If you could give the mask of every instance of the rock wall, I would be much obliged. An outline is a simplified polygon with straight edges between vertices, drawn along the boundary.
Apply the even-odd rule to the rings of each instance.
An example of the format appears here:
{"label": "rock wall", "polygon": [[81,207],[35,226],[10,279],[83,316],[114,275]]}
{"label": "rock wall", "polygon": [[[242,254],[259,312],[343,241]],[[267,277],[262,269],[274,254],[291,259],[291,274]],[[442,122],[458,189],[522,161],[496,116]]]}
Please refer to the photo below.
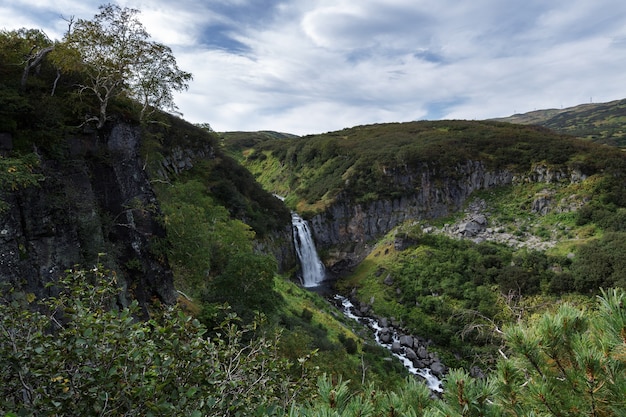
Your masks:
{"label": "rock wall", "polygon": [[51,290],[44,285],[57,279],[76,264],[83,268],[88,268],[98,262],[119,272],[118,280],[127,287],[126,295],[133,295],[144,305],[154,298],[170,304],[176,300],[172,274],[165,259],[157,257],[151,250],[151,244],[165,233],[157,221],[159,208],[148,177],[143,168],[138,152],[140,141],[139,129],[127,125],[117,123],[106,135],[86,134],[68,139],[68,154],[58,159],[41,158],[41,169],[45,179],[39,188],[32,188],[4,194],[4,199],[9,203],[10,209],[0,215],[0,281],[9,282],[39,296],[44,295]]}
{"label": "rock wall", "polygon": [[474,191],[525,182],[577,182],[587,178],[582,172],[550,167],[543,164],[537,164],[525,173],[514,173],[506,169],[489,171],[481,161],[467,161],[463,164],[457,165],[451,174],[441,175],[436,170],[425,167],[419,171],[401,170],[387,170],[383,173],[389,176],[395,184],[400,184],[408,190],[403,196],[395,199],[380,200],[362,204],[354,202],[344,196],[340,196],[335,203],[324,212],[313,217],[310,221],[318,248],[343,248],[341,252],[332,255],[327,260],[331,269],[336,263],[342,269],[356,264],[367,254],[368,242],[387,233],[396,226],[409,219],[417,220],[442,217],[460,209],[464,203]]}
{"label": "rock wall", "polygon": [[[142,138],[138,127],[116,122],[108,132],[87,132],[66,138],[63,156],[52,157],[40,156],[40,168],[45,179],[38,187],[3,193],[1,197],[10,206],[7,211],[0,213],[0,283],[6,282],[38,296],[45,296],[53,290],[45,284],[55,281],[73,267],[89,268],[98,263],[118,273],[118,280],[126,289],[119,301],[126,304],[131,296],[145,306],[155,298],[167,304],[175,303],[177,297],[172,274],[165,256],[154,252],[154,244],[166,234],[158,221],[161,211],[150,181],[168,182],[178,174],[194,167],[198,160],[215,158],[216,154],[210,142],[190,139],[181,146],[173,144],[171,137],[163,136],[162,160],[156,161],[143,161],[140,152]],[[283,272],[296,266],[290,223],[283,229],[256,241],[258,251],[274,255]],[[8,144],[4,152],[11,153],[12,138],[6,133],[2,144]]]}
{"label": "rock wall", "polygon": [[363,243],[385,234],[397,225],[409,219],[435,218],[447,215],[451,212],[459,209],[468,196],[476,190],[497,186],[511,184],[514,178],[513,174],[505,170],[498,172],[487,171],[481,162],[469,161],[464,165],[457,166],[454,177],[441,177],[431,170],[420,172],[408,172],[403,175],[392,174],[394,181],[405,185],[407,192],[404,196],[391,200],[381,200],[363,204],[356,204],[347,199],[341,198],[325,212],[312,218],[311,222],[318,245],[324,247],[350,242]]}

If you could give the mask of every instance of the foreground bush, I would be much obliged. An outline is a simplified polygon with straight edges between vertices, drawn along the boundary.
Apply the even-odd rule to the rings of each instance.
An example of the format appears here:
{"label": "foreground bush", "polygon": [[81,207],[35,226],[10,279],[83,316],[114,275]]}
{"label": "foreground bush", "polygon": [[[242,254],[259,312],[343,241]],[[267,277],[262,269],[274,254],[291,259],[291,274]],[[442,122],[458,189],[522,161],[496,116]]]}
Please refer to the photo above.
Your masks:
{"label": "foreground bush", "polygon": [[276,335],[269,336],[258,333],[256,326],[238,327],[233,314],[212,335],[196,320],[173,308],[159,307],[149,320],[138,320],[137,304],[133,303],[129,308],[115,308],[117,291],[113,276],[108,276],[96,268],[90,271],[74,271],[51,291],[60,291],[58,296],[35,302],[33,295],[4,292],[0,309],[0,415],[29,415],[106,416],[139,416],[269,415],[287,408],[307,384],[288,379],[290,364],[276,356]]}
{"label": "foreground bush", "polygon": [[471,378],[464,370],[451,370],[444,382],[442,399],[433,399],[425,385],[410,379],[402,389],[393,392],[371,386],[353,392],[339,377],[323,377],[318,380],[317,395],[313,395],[306,369],[306,357],[298,361],[303,370],[297,381],[289,364],[277,355],[276,335],[269,337],[259,332],[259,327],[238,327],[232,315],[213,333],[175,308],[158,308],[148,321],[138,320],[137,304],[126,308],[114,308],[118,293],[113,278],[96,268],[90,271],[75,271],[51,290],[59,295],[36,302],[30,294],[4,293],[0,309],[0,414],[14,416],[52,415],[59,416],[232,416],[272,415],[281,416],[556,416],[622,416],[626,414],[626,292],[622,289],[603,291],[596,309],[585,310],[569,304],[504,330],[506,344],[496,370],[484,379]]}

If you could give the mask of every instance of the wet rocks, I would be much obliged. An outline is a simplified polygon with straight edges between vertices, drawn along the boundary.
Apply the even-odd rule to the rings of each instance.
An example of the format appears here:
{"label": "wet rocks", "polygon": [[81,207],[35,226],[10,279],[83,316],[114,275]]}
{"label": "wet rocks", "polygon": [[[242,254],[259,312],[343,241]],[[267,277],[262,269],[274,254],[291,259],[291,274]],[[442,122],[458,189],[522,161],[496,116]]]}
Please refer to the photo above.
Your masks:
{"label": "wet rocks", "polygon": [[374,331],[378,342],[386,346],[395,354],[404,357],[409,360],[414,367],[420,369],[426,369],[430,374],[440,378],[447,374],[448,368],[441,362],[436,353],[428,351],[428,346],[432,343],[424,339],[407,333],[396,319],[392,317],[382,317],[375,315],[371,307],[371,303],[361,303],[352,296],[351,303],[354,307],[352,311],[359,319]]}

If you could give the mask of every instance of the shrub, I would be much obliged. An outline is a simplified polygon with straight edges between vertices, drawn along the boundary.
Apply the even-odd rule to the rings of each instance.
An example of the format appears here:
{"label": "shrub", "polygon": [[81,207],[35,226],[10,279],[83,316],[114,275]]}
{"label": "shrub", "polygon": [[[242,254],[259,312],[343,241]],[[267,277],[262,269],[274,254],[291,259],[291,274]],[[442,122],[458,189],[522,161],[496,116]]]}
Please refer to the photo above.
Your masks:
{"label": "shrub", "polygon": [[115,276],[96,268],[90,271],[72,271],[57,287],[58,296],[36,302],[32,295],[5,292],[0,307],[0,414],[15,413],[19,415],[151,415],[156,416],[245,415],[266,415],[273,409],[286,409],[300,392],[307,391],[308,387],[303,358],[300,381],[291,380],[287,371],[292,365],[278,357],[275,347],[278,336],[259,333],[257,325],[238,327],[236,315],[229,315],[212,337],[198,321],[174,307],[154,308],[148,321],[137,320],[138,306],[135,301],[127,308],[115,308],[116,297]]}

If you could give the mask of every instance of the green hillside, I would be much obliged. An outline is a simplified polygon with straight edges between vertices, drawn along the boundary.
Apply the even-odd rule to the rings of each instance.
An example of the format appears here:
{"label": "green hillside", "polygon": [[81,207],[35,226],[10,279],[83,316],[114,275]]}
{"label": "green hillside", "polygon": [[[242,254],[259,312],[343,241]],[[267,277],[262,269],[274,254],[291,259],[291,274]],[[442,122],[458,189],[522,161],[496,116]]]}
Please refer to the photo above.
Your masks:
{"label": "green hillside", "polygon": [[546,127],[558,132],[575,136],[596,142],[621,147],[626,146],[626,100],[617,100],[605,103],[589,103],[563,109],[551,109],[535,111],[503,118],[493,119],[499,121],[520,124],[532,124]]}
{"label": "green hillside", "polygon": [[609,169],[623,170],[624,159],[616,152],[538,127],[531,127],[495,122],[439,121],[383,124],[355,127],[319,135],[285,139],[277,139],[258,136],[248,143],[240,139],[231,142],[229,134],[224,134],[226,148],[239,153],[241,162],[251,170],[266,189],[288,197],[286,201],[300,210],[322,210],[341,194],[360,202],[392,198],[409,194],[419,185],[398,183],[395,177],[428,168],[439,178],[458,175],[454,170],[467,160],[480,161],[490,170],[509,170],[516,173],[528,172],[534,164],[542,163],[557,169],[582,169],[589,175]]}
{"label": "green hillside", "polygon": [[[206,125],[195,126],[172,114],[171,92],[183,90],[190,75],[178,70],[168,48],[136,38],[149,51],[161,51],[151,60],[136,60],[127,50],[115,60],[116,34],[89,40],[88,21],[76,21],[78,34],[53,43],[40,30],[0,31],[0,415],[275,416],[624,416],[626,384],[626,156],[620,149],[537,127],[493,121],[441,121],[366,125],[305,137],[270,131],[215,133]],[[375,319],[401,329],[412,341],[423,340],[429,350],[413,353],[440,358],[445,363],[443,393],[433,393],[374,341],[369,329],[343,315],[325,295],[337,292],[346,296]],[[327,266],[358,259],[346,268],[328,269],[333,281],[318,293],[298,286],[289,209],[308,217],[317,236],[337,236],[318,249]],[[155,72],[137,65],[147,62],[174,77],[154,80],[157,90],[140,90],[155,84],[135,82]],[[108,4],[99,18],[134,22],[132,12]],[[568,113],[553,114],[567,125]]]}
{"label": "green hillside", "polygon": [[[626,249],[616,243],[626,233],[626,201],[623,197],[626,157],[620,150],[552,132],[544,128],[492,122],[441,121],[360,126],[326,134],[281,140],[257,138],[253,146],[242,146],[243,141],[232,142],[224,135],[226,147],[232,152],[238,151],[240,160],[268,190],[287,196],[286,201],[293,208],[312,216],[338,205],[369,205],[381,200],[403,201],[424,187],[451,187],[459,181],[462,187],[467,181],[459,171],[466,161],[479,161],[491,172],[512,172],[519,180],[512,184],[474,191],[460,210],[443,217],[409,220],[369,244],[374,248],[356,270],[338,281],[337,287],[347,293],[354,290],[361,301],[373,300],[373,309],[383,316],[399,318],[414,334],[426,334],[435,341],[450,365],[467,367],[478,364],[486,368],[492,367],[498,355],[498,336],[492,331],[515,318],[532,314],[569,297],[585,297],[603,287],[626,286],[626,270],[619,259]],[[465,239],[452,230],[481,215],[491,232]],[[538,167],[553,172],[577,172],[582,179],[533,179]],[[333,247],[323,250],[328,260],[335,256]],[[424,170],[433,178],[424,185]],[[550,208],[540,209],[544,201],[549,201]]]}

